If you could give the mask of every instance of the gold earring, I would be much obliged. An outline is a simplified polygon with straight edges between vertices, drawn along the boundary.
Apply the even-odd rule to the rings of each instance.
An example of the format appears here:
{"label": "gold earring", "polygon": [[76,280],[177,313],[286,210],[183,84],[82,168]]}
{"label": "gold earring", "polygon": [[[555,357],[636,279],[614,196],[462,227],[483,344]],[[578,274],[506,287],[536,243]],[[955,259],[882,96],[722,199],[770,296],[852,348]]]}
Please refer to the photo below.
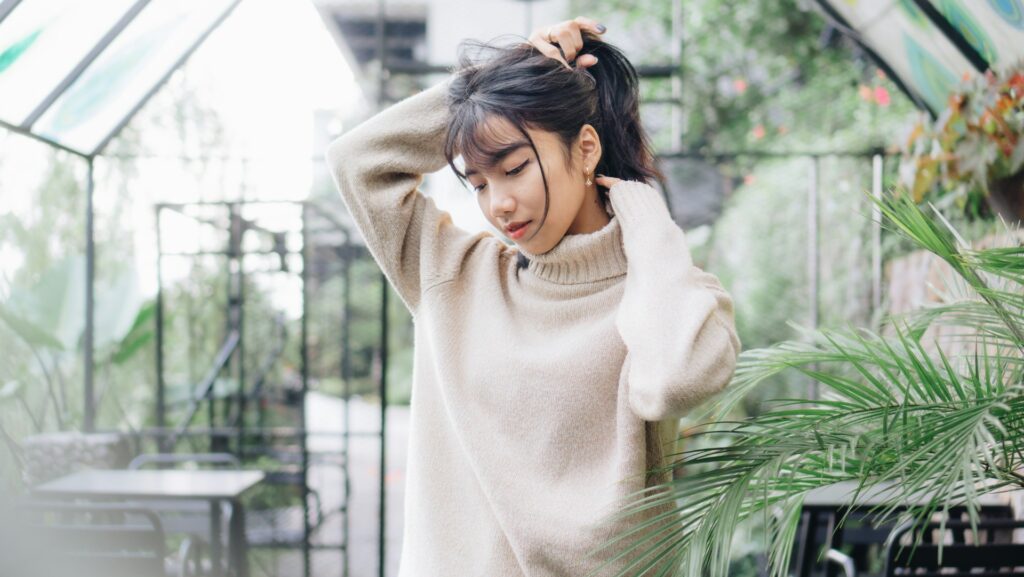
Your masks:
{"label": "gold earring", "polygon": [[592,182],[589,176],[589,169],[585,169],[586,181],[586,185],[591,187],[592,183]]}

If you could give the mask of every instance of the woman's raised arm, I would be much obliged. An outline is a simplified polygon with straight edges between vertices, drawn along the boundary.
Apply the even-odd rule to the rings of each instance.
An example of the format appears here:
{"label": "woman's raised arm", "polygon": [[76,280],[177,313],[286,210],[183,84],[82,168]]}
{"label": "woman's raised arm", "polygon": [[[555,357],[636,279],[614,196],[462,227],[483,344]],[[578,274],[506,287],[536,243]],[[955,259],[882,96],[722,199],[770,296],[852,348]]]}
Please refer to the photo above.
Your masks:
{"label": "woman's raised arm", "polygon": [[634,181],[618,181],[609,188],[610,202],[623,232],[623,248],[627,258],[627,272],[623,296],[615,322],[627,349],[629,400],[633,412],[644,420],[653,421],[679,417],[724,388],[732,378],[741,345],[735,329],[732,299],[715,276],[694,265],[684,233],[672,219],[661,195],[649,185]]}
{"label": "woman's raised arm", "polygon": [[446,95],[450,77],[427,89],[394,104],[335,139],[327,148],[326,157],[329,169],[345,203],[367,244],[369,250],[410,311],[415,315],[423,293],[431,287],[458,274],[460,263],[470,248],[488,233],[472,234],[454,225],[448,213],[439,209],[433,201],[418,190],[424,174],[434,172],[448,165],[443,150],[448,114]]}

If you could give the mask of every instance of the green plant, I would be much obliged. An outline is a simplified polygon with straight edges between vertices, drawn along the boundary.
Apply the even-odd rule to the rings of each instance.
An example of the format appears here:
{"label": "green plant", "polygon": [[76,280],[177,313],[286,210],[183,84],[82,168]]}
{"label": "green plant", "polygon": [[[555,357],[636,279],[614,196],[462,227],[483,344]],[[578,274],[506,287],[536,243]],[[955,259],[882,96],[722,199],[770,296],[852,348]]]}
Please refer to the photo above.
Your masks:
{"label": "green plant", "polygon": [[[49,401],[53,408],[57,427],[60,431],[71,425],[69,400],[71,396],[65,374],[68,364],[76,360],[86,330],[84,308],[85,261],[81,256],[71,255],[47,268],[34,285],[27,287],[12,286],[8,298],[0,302],[0,321],[30,350],[38,371],[32,379],[45,383]],[[154,337],[150,322],[154,312],[154,303],[144,304],[139,294],[134,275],[130,272],[119,275],[111,282],[100,286],[95,298],[97,312],[94,333],[97,365],[124,364]],[[45,404],[37,424],[41,426],[47,412]]]}
{"label": "green plant", "polygon": [[984,203],[992,181],[1017,174],[1024,166],[1024,140],[1020,137],[1024,128],[1024,63],[1001,72],[989,72],[964,84],[961,91],[949,96],[949,105],[933,123],[920,119],[913,127],[903,147],[901,178],[918,203],[927,200],[953,204],[971,214],[980,216],[984,211]]}
{"label": "green plant", "polygon": [[[884,225],[944,260],[968,286],[968,296],[884,321],[893,335],[853,328],[804,331],[805,338],[742,352],[732,384],[723,395],[701,411],[698,418],[710,417],[713,424],[690,433],[688,440],[703,438],[708,446],[683,451],[666,469],[682,468],[680,478],[634,494],[615,520],[668,506],[670,511],[639,523],[604,546],[631,536],[653,534],[627,549],[643,554],[626,571],[635,576],[670,560],[661,574],[680,566],[686,575],[727,576],[733,536],[743,522],[762,520],[767,528],[767,557],[772,576],[786,575],[803,499],[809,490],[843,481],[856,482],[857,494],[893,483],[875,512],[881,521],[897,519],[920,522],[955,505],[965,505],[973,524],[978,518],[978,495],[995,491],[1024,489],[1024,246],[972,250],[941,215],[931,219],[907,194],[890,193],[875,201],[885,218]],[[766,412],[741,420],[723,421],[735,405],[767,378],[790,368],[817,382],[822,392],[817,399],[777,399]],[[974,345],[964,354],[948,354],[939,347],[931,353],[921,338],[933,323],[957,327],[958,344]],[[926,505],[901,512],[899,506],[922,494],[930,497]]]}

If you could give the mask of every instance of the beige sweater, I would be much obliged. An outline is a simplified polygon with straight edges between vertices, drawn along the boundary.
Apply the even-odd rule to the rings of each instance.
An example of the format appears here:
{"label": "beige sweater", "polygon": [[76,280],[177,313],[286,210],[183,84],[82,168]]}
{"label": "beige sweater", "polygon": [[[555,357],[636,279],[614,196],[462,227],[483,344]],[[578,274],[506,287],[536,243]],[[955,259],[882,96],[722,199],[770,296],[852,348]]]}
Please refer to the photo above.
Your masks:
{"label": "beige sweater", "polygon": [[[683,230],[674,223],[659,192],[642,182],[622,182],[610,189],[612,221],[598,232],[567,236],[548,253],[532,256],[528,269],[516,269],[516,251],[489,232],[472,234],[454,225],[449,215],[418,190],[425,174],[447,167],[442,148],[448,112],[444,98],[449,78],[384,110],[332,142],[326,155],[335,182],[372,254],[414,317],[415,348],[401,577],[583,576],[613,556],[611,548],[587,558],[597,548],[632,525],[600,523],[627,494],[667,479],[644,474],[664,461],[659,437],[674,439],[676,431],[660,428],[660,421],[671,422],[724,387],[730,381],[741,345],[735,333],[732,301],[715,276],[693,265]],[[612,575],[623,567],[622,559],[599,573]]]}

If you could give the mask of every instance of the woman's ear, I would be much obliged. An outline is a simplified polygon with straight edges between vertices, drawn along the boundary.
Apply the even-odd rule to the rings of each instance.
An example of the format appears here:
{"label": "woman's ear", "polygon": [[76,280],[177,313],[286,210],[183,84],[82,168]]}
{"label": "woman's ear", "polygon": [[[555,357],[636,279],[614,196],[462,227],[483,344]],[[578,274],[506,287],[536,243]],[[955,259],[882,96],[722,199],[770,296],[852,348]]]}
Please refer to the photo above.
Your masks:
{"label": "woman's ear", "polygon": [[602,149],[598,133],[591,124],[584,124],[581,128],[577,140],[583,166],[591,172],[595,170],[601,159]]}

